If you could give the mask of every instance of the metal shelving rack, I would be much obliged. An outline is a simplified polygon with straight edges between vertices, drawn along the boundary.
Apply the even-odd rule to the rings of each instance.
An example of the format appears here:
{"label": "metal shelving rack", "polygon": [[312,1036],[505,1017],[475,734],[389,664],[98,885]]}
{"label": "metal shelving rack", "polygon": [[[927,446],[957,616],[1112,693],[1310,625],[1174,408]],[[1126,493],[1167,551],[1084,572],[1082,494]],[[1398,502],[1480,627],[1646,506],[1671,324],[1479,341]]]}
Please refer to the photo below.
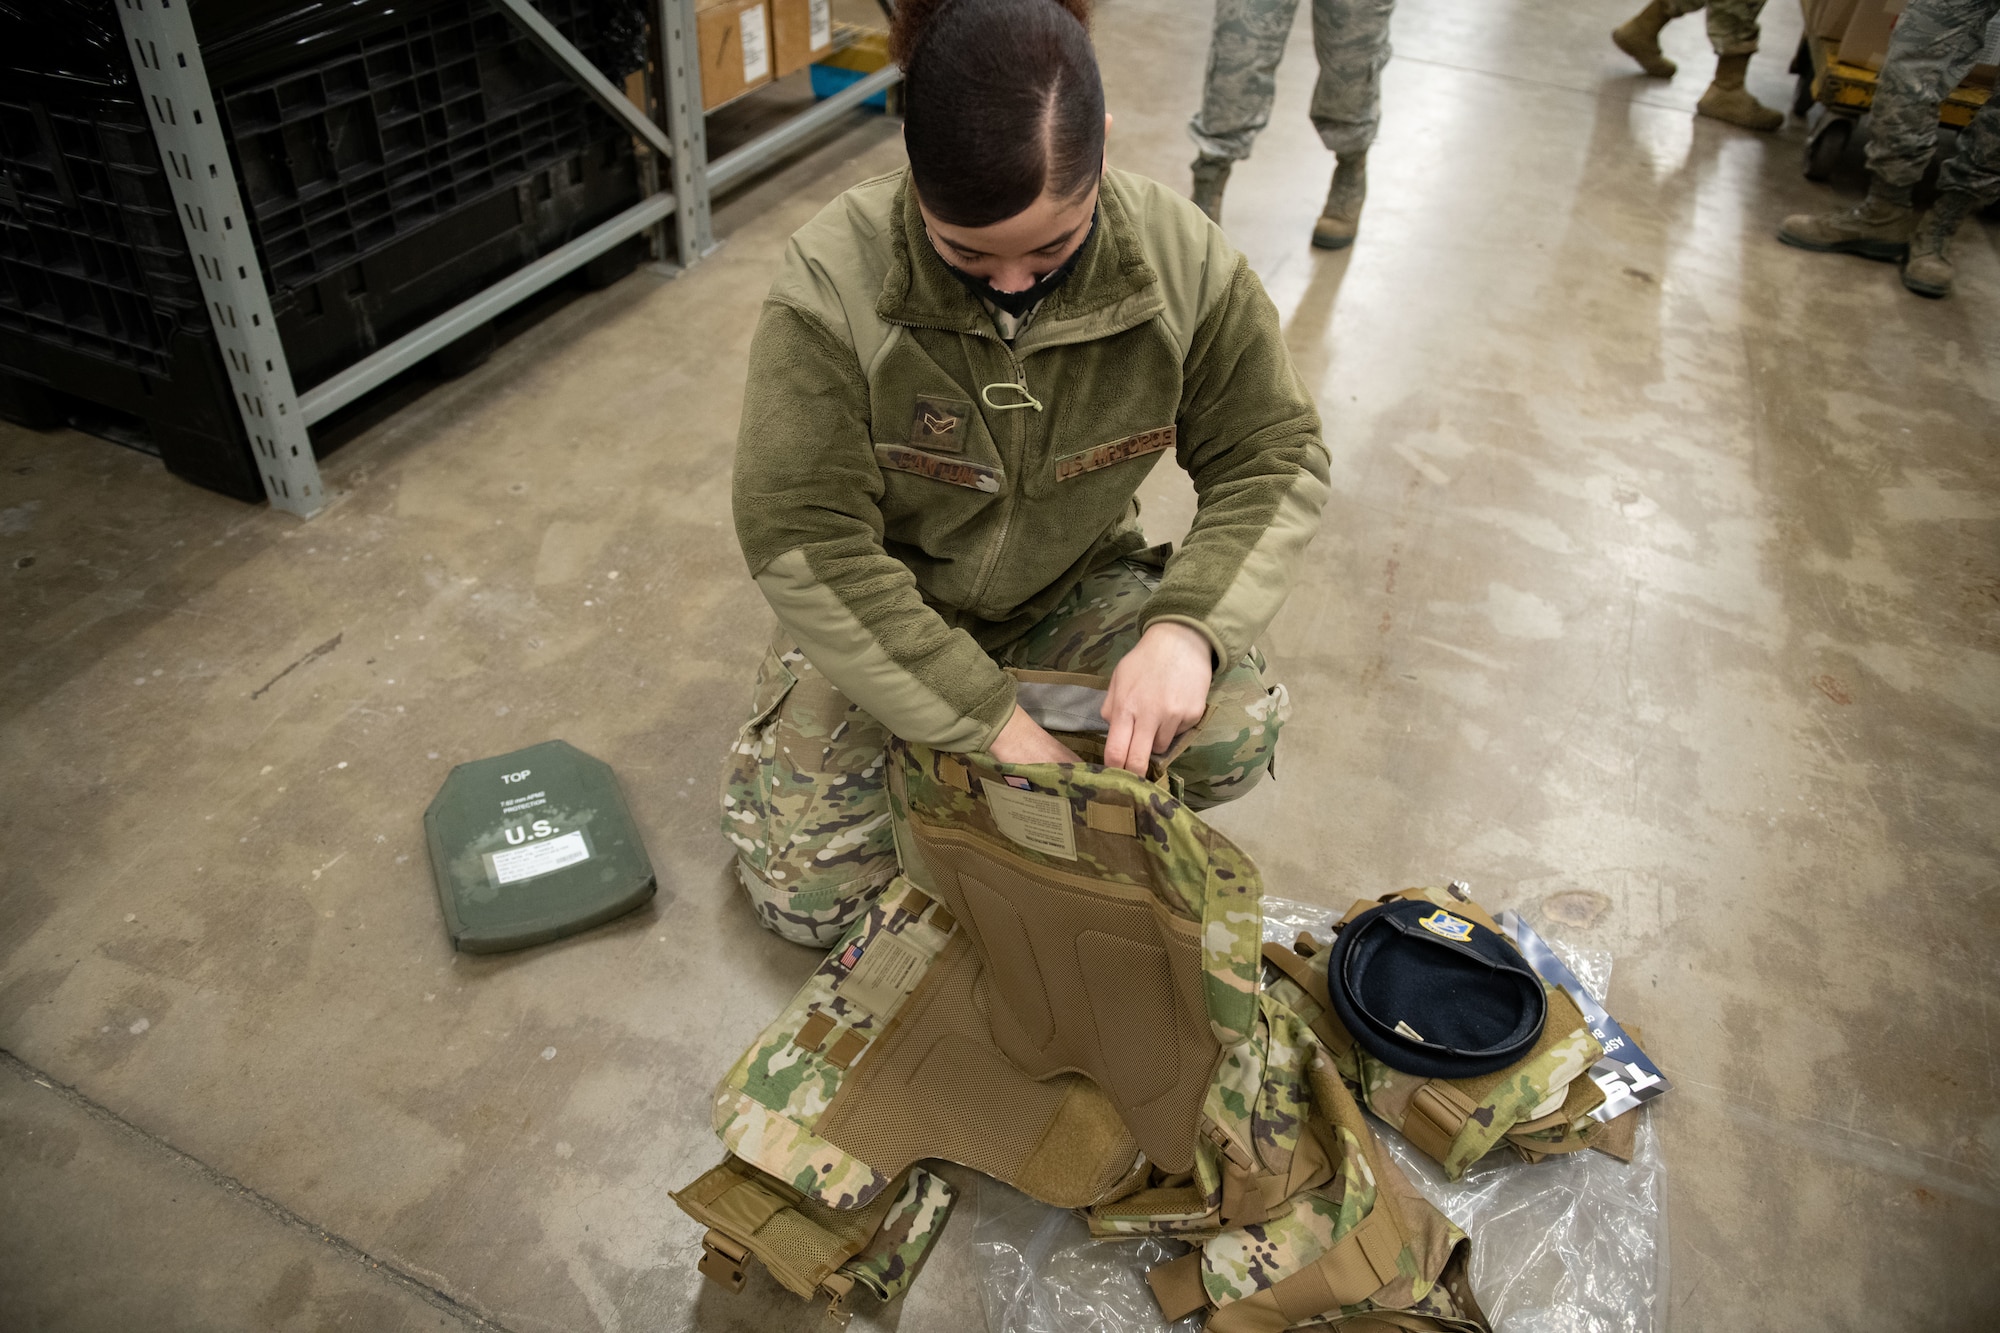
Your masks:
{"label": "metal shelving rack", "polygon": [[655,231],[660,253],[690,267],[712,250],[710,197],[768,166],[872,96],[901,79],[893,63],[713,162],[708,161],[695,48],[695,0],[658,0],[653,19],[658,39],[660,80],[653,92],[666,121],[665,129],[640,110],[526,0],[491,0],[542,52],[655,152],[646,180],[657,188],[640,202],[300,394],[293,383],[186,0],[119,0],[117,10],[180,218],[269,500],[277,508],[307,518],[323,508],[327,499],[307,428],[634,235]]}

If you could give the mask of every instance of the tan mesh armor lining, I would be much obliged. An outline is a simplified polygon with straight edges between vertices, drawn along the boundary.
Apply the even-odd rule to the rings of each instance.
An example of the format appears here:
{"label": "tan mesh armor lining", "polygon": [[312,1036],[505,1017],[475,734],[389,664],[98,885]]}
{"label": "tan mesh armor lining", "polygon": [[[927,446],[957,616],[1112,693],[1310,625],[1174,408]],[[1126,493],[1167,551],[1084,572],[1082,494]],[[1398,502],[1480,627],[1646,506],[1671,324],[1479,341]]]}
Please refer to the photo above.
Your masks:
{"label": "tan mesh armor lining", "polygon": [[1173,915],[1148,888],[1111,883],[1049,868],[1002,850],[985,839],[911,820],[911,830],[937,880],[937,890],[968,930],[985,963],[992,1035],[1001,1052],[1032,1078],[1081,1072],[1105,1092],[1150,1159],[1168,1174],[1190,1170],[1201,1109],[1220,1050],[1206,1017],[1198,922]]}
{"label": "tan mesh armor lining", "polygon": [[916,1160],[935,1157],[957,1162],[1012,1184],[1036,1198],[1060,1207],[1083,1207],[1106,1197],[1130,1170],[1139,1150],[1114,1106],[1094,1084],[1073,1074],[1039,1082],[1013,1067],[995,1046],[980,995],[981,963],[966,930],[955,934],[889,1027],[849,1072],[816,1130],[821,1137],[887,1175],[899,1173]]}
{"label": "tan mesh armor lining", "polygon": [[909,830],[933,891],[960,927],[886,1030],[849,1070],[815,1132],[886,1175],[930,1157],[960,1162],[1059,1207],[1083,1207],[1117,1195],[1140,1150],[1166,1175],[1191,1171],[1201,1110],[1220,1052],[1207,1016],[1198,921],[1174,913],[1151,886],[1118,884],[1046,867],[1003,849],[994,839],[910,819]]}

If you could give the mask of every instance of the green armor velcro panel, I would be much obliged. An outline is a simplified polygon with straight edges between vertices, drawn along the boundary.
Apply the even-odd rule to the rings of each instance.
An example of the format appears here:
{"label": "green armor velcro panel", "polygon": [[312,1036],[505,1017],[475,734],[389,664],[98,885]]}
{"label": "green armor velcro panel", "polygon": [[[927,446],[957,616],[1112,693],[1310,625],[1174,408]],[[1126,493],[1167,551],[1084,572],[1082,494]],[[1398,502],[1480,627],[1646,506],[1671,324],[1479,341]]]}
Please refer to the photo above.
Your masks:
{"label": "green armor velcro panel", "polygon": [[475,954],[519,949],[579,932],[628,912],[647,901],[655,891],[654,871],[610,767],[559,740],[455,767],[423,816],[429,852],[443,913],[455,947]]}
{"label": "green armor velcro panel", "polygon": [[847,1211],[835,1210],[734,1158],[729,1158],[671,1196],[691,1217],[712,1229],[704,1248],[736,1262],[709,1276],[732,1289],[741,1285],[740,1255],[753,1253],[786,1288],[805,1298],[820,1294],[842,1296],[857,1283],[884,1300],[906,1288],[930,1250],[952,1207],[954,1193],[942,1178],[918,1167],[900,1178],[900,1189],[884,1190],[867,1206]]}

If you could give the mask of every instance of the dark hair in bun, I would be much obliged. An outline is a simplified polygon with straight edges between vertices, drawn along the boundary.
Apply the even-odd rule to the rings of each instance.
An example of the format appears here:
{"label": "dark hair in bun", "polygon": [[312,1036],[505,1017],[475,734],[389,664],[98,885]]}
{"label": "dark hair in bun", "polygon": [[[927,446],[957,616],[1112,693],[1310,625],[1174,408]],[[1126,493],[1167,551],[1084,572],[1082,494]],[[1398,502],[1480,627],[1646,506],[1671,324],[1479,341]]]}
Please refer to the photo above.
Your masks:
{"label": "dark hair in bun", "polygon": [[1017,215],[1045,192],[1067,200],[1083,193],[1100,173],[1104,146],[1104,100],[1099,72],[1088,34],[1089,0],[900,0],[892,26],[891,51],[905,71],[905,137],[915,185],[924,205],[941,220],[957,226],[983,227]]}

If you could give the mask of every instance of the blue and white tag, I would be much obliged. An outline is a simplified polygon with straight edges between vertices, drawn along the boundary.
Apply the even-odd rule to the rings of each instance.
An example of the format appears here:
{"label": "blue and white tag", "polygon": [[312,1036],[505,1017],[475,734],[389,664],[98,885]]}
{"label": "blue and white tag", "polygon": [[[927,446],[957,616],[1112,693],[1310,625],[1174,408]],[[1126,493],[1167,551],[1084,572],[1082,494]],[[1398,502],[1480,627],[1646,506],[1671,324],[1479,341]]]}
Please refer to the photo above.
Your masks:
{"label": "blue and white tag", "polygon": [[1439,937],[1455,943],[1465,943],[1471,941],[1473,930],[1472,923],[1455,916],[1442,909],[1438,909],[1418,920],[1417,924],[1423,929]]}

